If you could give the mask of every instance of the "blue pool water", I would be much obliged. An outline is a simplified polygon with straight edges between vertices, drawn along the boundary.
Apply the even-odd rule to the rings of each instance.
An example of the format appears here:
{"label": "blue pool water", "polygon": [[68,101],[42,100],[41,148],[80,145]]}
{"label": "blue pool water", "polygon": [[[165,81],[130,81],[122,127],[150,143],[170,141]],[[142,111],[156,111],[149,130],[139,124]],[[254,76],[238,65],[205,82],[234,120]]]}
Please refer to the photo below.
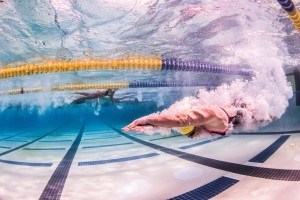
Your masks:
{"label": "blue pool water", "polygon": [[[269,0],[236,2],[231,0],[200,1],[184,0],[139,0],[105,1],[88,0],[82,1],[64,0],[17,0],[13,1],[3,0],[0,4],[0,68],[17,66],[28,63],[38,63],[54,59],[65,61],[89,57],[97,59],[126,58],[132,56],[158,56],[188,60],[197,60],[234,69],[247,69],[256,73],[257,79],[235,75],[176,71],[124,70],[85,71],[43,74],[4,79],[0,79],[0,91],[33,87],[50,88],[57,85],[69,84],[125,82],[170,82],[191,83],[195,82],[214,85],[210,87],[133,88],[116,90],[115,98],[125,98],[114,105],[108,99],[94,100],[78,105],[70,104],[77,96],[72,92],[47,92],[0,96],[0,199],[153,199],[299,199],[300,163],[299,145],[300,119],[300,108],[296,104],[296,92],[294,76],[290,73],[298,69],[300,61],[299,35],[277,2]],[[151,135],[122,132],[121,128],[139,117],[163,110],[185,97],[198,95],[199,89],[210,91],[232,83],[237,84],[227,89],[235,94],[241,93],[254,102],[263,102],[259,110],[283,116],[266,126],[249,131],[236,132],[227,136],[215,135],[211,138],[191,139],[174,132],[170,135],[155,134]],[[207,101],[227,101],[222,91],[214,100],[202,98]],[[249,91],[240,90],[242,84],[247,84]],[[294,4],[299,7],[299,0]]]}

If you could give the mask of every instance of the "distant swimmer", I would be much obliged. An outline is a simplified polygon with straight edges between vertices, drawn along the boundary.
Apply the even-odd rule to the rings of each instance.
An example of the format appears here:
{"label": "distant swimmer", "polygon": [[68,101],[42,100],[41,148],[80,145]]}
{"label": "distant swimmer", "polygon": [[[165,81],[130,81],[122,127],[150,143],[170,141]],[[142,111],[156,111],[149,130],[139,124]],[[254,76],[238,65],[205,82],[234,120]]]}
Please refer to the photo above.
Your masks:
{"label": "distant swimmer", "polygon": [[106,97],[109,97],[111,102],[114,104],[114,97],[113,97],[117,89],[105,89],[107,90],[98,91],[90,93],[84,92],[77,92],[74,94],[78,94],[84,96],[79,98],[78,98],[74,100],[71,104],[81,104],[86,102],[86,100],[98,99],[102,99]]}

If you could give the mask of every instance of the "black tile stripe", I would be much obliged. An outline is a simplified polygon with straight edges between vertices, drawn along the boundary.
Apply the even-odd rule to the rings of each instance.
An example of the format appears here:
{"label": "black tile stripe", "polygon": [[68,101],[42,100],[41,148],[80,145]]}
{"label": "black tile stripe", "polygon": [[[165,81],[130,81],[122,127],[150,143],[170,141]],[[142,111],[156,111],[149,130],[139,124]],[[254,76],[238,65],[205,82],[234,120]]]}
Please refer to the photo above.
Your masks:
{"label": "black tile stripe", "polygon": [[58,165],[48,182],[43,191],[39,199],[42,200],[57,200],[61,198],[61,196],[67,177],[72,163],[76,153],[79,145],[81,141],[85,126],[85,122],[81,128],[75,140],[70,148],[61,161]]}
{"label": "black tile stripe", "polygon": [[47,142],[52,143],[55,142],[53,143],[60,142],[69,142],[73,140],[49,140],[45,141],[38,141],[42,143],[44,142],[45,143],[49,143]]}
{"label": "black tile stripe", "polygon": [[128,142],[126,143],[112,144],[102,145],[92,146],[88,146],[82,147],[82,149],[86,149],[97,148],[109,147],[116,146],[120,146],[124,145],[135,144],[132,142]]}
{"label": "black tile stripe", "polygon": [[188,192],[172,198],[169,200],[190,200],[195,199],[204,200],[208,200],[216,196],[224,191],[239,182],[238,181],[238,180],[222,176],[222,177],[219,178],[207,184]]}
{"label": "black tile stripe", "polygon": [[177,157],[182,159],[203,165],[233,173],[262,178],[269,179],[277,180],[294,181],[300,181],[300,170],[277,169],[271,168],[267,168],[252,166],[222,161],[191,154],[184,152],[165,147],[155,144],[147,142],[131,136],[115,128],[109,124],[103,122],[112,129],[131,140],[149,147],[163,152]]}
{"label": "black tile stripe", "polygon": [[184,146],[178,148],[182,149],[187,149],[202,145],[209,143],[214,142],[221,139],[227,138],[229,136],[219,136],[218,138],[209,140],[202,141],[197,143],[191,144]]}
{"label": "black tile stripe", "polygon": [[1,146],[0,145],[0,150],[1,148],[6,149],[11,149],[11,147]]}
{"label": "black tile stripe", "polygon": [[291,135],[284,135],[280,137],[274,142],[260,153],[251,159],[250,158],[249,162],[253,162],[262,163],[264,162],[280,148],[290,136]]}
{"label": "black tile stripe", "polygon": [[176,135],[164,137],[152,139],[148,140],[150,141],[163,140],[165,139],[177,137],[182,136],[181,133],[180,135]]}
{"label": "black tile stripe", "polygon": [[30,142],[28,140],[24,140],[12,139],[7,139],[5,140],[4,141],[19,142]]}
{"label": "black tile stripe", "polygon": [[119,136],[115,136],[103,137],[91,138],[83,139],[86,140],[93,140],[104,139],[117,138],[122,136],[117,135]]}
{"label": "black tile stripe", "polygon": [[36,140],[32,140],[32,141],[19,146],[11,149],[7,151],[0,153],[0,156],[2,156],[17,150],[29,145],[35,142],[36,142],[41,139],[45,137],[58,130],[64,126],[66,125],[63,125],[45,134],[40,137],[35,139]]}

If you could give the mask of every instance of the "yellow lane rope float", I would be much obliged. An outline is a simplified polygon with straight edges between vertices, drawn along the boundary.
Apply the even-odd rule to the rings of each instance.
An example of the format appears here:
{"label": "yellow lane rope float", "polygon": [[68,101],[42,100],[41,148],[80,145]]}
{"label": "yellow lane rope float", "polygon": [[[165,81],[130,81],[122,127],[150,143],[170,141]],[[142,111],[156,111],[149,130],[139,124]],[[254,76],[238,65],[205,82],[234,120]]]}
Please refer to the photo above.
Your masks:
{"label": "yellow lane rope float", "polygon": [[69,61],[48,61],[43,63],[27,64],[19,66],[13,67],[7,67],[0,69],[0,79],[19,77],[37,74],[65,72],[83,71],[90,70],[161,70],[184,71],[190,71],[210,73],[216,73],[231,74],[247,76],[253,76],[253,72],[243,69],[236,69],[227,67],[223,67],[213,64],[204,63],[200,61],[196,60],[183,61],[179,59],[173,58],[163,59],[159,57],[133,57],[135,58],[118,59],[104,60],[90,59],[85,59]]}
{"label": "yellow lane rope float", "polygon": [[296,29],[300,32],[300,17],[299,10],[295,7],[294,3],[290,0],[277,0],[278,2],[281,6],[287,13],[293,24]]}
{"label": "yellow lane rope float", "polygon": [[43,63],[33,64],[27,64],[15,67],[4,68],[0,69],[0,79],[16,77],[24,76],[29,75],[50,73],[61,72],[83,71],[86,70],[161,70],[162,64],[162,60],[159,58],[152,58],[136,57],[138,58],[118,59],[106,60],[86,59],[70,61],[48,61]]}
{"label": "yellow lane rope float", "polygon": [[297,9],[293,9],[295,10],[291,13],[288,13],[288,14],[294,25],[296,29],[300,32],[300,17],[299,10]]}

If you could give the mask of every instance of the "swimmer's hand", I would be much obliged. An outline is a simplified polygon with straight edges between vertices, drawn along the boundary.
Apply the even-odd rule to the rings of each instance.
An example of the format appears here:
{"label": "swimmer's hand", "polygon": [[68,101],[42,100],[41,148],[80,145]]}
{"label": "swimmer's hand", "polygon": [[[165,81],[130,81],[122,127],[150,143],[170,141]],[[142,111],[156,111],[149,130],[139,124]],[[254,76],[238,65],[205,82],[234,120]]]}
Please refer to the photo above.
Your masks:
{"label": "swimmer's hand", "polygon": [[133,131],[140,133],[144,133],[145,132],[145,128],[151,126],[149,127],[153,127],[153,125],[152,125],[147,122],[147,118],[145,117],[141,118],[135,120],[131,123],[122,129],[122,130],[126,132]]}

